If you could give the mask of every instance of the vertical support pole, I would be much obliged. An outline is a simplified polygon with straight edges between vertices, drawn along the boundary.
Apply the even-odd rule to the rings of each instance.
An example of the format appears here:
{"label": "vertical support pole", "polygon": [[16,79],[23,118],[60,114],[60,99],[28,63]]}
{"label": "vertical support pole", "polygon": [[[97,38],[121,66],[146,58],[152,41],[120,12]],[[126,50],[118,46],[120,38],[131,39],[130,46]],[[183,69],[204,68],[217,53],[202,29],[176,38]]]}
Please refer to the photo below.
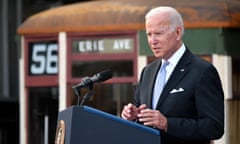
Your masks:
{"label": "vertical support pole", "polygon": [[67,34],[64,32],[60,32],[59,35],[59,53],[58,51],[59,57],[59,64],[58,62],[59,70],[59,77],[58,75],[59,83],[59,111],[61,111],[65,109],[67,105]]}
{"label": "vertical support pole", "polygon": [[8,4],[8,0],[2,0],[2,5],[1,9],[2,13],[1,18],[2,28],[1,26],[2,36],[2,42],[1,46],[2,50],[1,56],[2,66],[2,80],[3,84],[2,91],[3,97],[9,97],[9,64],[9,48],[8,41],[9,43],[8,34]]}
{"label": "vertical support pole", "polygon": [[46,115],[44,117],[44,144],[48,144],[48,139],[49,131],[48,126],[49,128],[49,117],[50,116]]}
{"label": "vertical support pole", "polygon": [[138,60],[137,65],[138,69],[137,67],[138,73],[138,81],[140,79],[141,73],[143,69],[147,64],[147,57],[145,56],[138,56],[138,58],[137,62]]}
{"label": "vertical support pole", "polygon": [[20,144],[26,144],[27,142],[27,130],[26,119],[27,117],[26,112],[27,102],[26,95],[26,91],[25,84],[26,86],[25,79],[24,71],[25,69],[25,64],[26,64],[24,60],[25,55],[24,50],[24,38],[22,35],[21,42],[21,56],[19,60],[19,93],[20,91],[19,100],[19,111],[20,117],[19,126],[20,126],[19,130],[19,134]]}
{"label": "vertical support pole", "polygon": [[225,144],[229,142],[228,138],[230,138],[229,133],[229,120],[228,122],[229,113],[228,106],[226,100],[231,99],[232,99],[232,60],[230,56],[227,56],[214,54],[212,57],[213,61],[213,64],[216,68],[219,74],[221,79],[224,92],[225,100],[225,133],[221,139],[214,141],[214,144]]}

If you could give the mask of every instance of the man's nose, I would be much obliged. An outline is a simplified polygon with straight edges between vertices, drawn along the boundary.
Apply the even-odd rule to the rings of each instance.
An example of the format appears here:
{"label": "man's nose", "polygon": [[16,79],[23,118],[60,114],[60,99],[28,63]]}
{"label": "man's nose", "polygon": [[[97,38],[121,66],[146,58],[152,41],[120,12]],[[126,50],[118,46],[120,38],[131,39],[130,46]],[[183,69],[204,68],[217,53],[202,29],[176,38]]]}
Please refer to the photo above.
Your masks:
{"label": "man's nose", "polygon": [[152,45],[156,45],[158,41],[157,40],[155,36],[151,36],[150,39],[150,44]]}

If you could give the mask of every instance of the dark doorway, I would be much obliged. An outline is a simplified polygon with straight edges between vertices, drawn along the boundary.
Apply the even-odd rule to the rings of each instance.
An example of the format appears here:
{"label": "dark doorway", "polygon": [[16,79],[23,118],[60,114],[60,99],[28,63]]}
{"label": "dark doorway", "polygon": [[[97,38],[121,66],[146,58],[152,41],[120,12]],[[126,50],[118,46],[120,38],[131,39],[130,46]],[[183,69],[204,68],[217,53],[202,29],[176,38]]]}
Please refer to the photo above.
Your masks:
{"label": "dark doorway", "polygon": [[29,135],[28,137],[29,139],[29,143],[32,144],[50,144],[54,143],[55,134],[57,122],[58,108],[58,88],[52,87],[49,87],[45,88],[30,88],[29,91],[29,109],[28,107],[29,115],[29,123],[28,121],[29,127],[28,131]]}

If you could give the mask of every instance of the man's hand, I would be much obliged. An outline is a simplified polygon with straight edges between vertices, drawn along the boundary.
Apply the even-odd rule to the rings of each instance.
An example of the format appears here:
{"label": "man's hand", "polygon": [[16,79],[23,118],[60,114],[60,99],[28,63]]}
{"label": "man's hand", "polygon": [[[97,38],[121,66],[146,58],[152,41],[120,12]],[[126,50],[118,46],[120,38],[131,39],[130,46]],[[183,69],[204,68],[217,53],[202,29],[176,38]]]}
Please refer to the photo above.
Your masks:
{"label": "man's hand", "polygon": [[147,107],[146,106],[145,104],[141,105],[138,107],[137,107],[134,105],[130,103],[127,105],[125,105],[121,114],[121,116],[123,119],[130,120],[130,121],[137,120],[139,112]]}
{"label": "man's hand", "polygon": [[139,121],[143,123],[144,125],[153,127],[157,128],[161,130],[167,131],[167,125],[168,127],[167,119],[162,113],[157,110],[147,109],[143,109],[143,111],[142,109],[138,115],[138,117]]}

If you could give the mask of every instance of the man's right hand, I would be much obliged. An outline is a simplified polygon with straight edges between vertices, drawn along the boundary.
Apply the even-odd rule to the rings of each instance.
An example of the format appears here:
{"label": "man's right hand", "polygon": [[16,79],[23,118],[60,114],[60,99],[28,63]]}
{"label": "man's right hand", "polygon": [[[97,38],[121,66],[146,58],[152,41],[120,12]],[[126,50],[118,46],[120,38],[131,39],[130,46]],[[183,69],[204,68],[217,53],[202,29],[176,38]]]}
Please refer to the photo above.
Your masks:
{"label": "man's right hand", "polygon": [[146,106],[147,105],[143,104],[138,107],[137,107],[131,103],[127,104],[129,105],[125,105],[122,111],[121,116],[122,118],[128,120],[132,121],[137,120],[138,116],[138,115],[140,112],[142,110],[146,108]]}

